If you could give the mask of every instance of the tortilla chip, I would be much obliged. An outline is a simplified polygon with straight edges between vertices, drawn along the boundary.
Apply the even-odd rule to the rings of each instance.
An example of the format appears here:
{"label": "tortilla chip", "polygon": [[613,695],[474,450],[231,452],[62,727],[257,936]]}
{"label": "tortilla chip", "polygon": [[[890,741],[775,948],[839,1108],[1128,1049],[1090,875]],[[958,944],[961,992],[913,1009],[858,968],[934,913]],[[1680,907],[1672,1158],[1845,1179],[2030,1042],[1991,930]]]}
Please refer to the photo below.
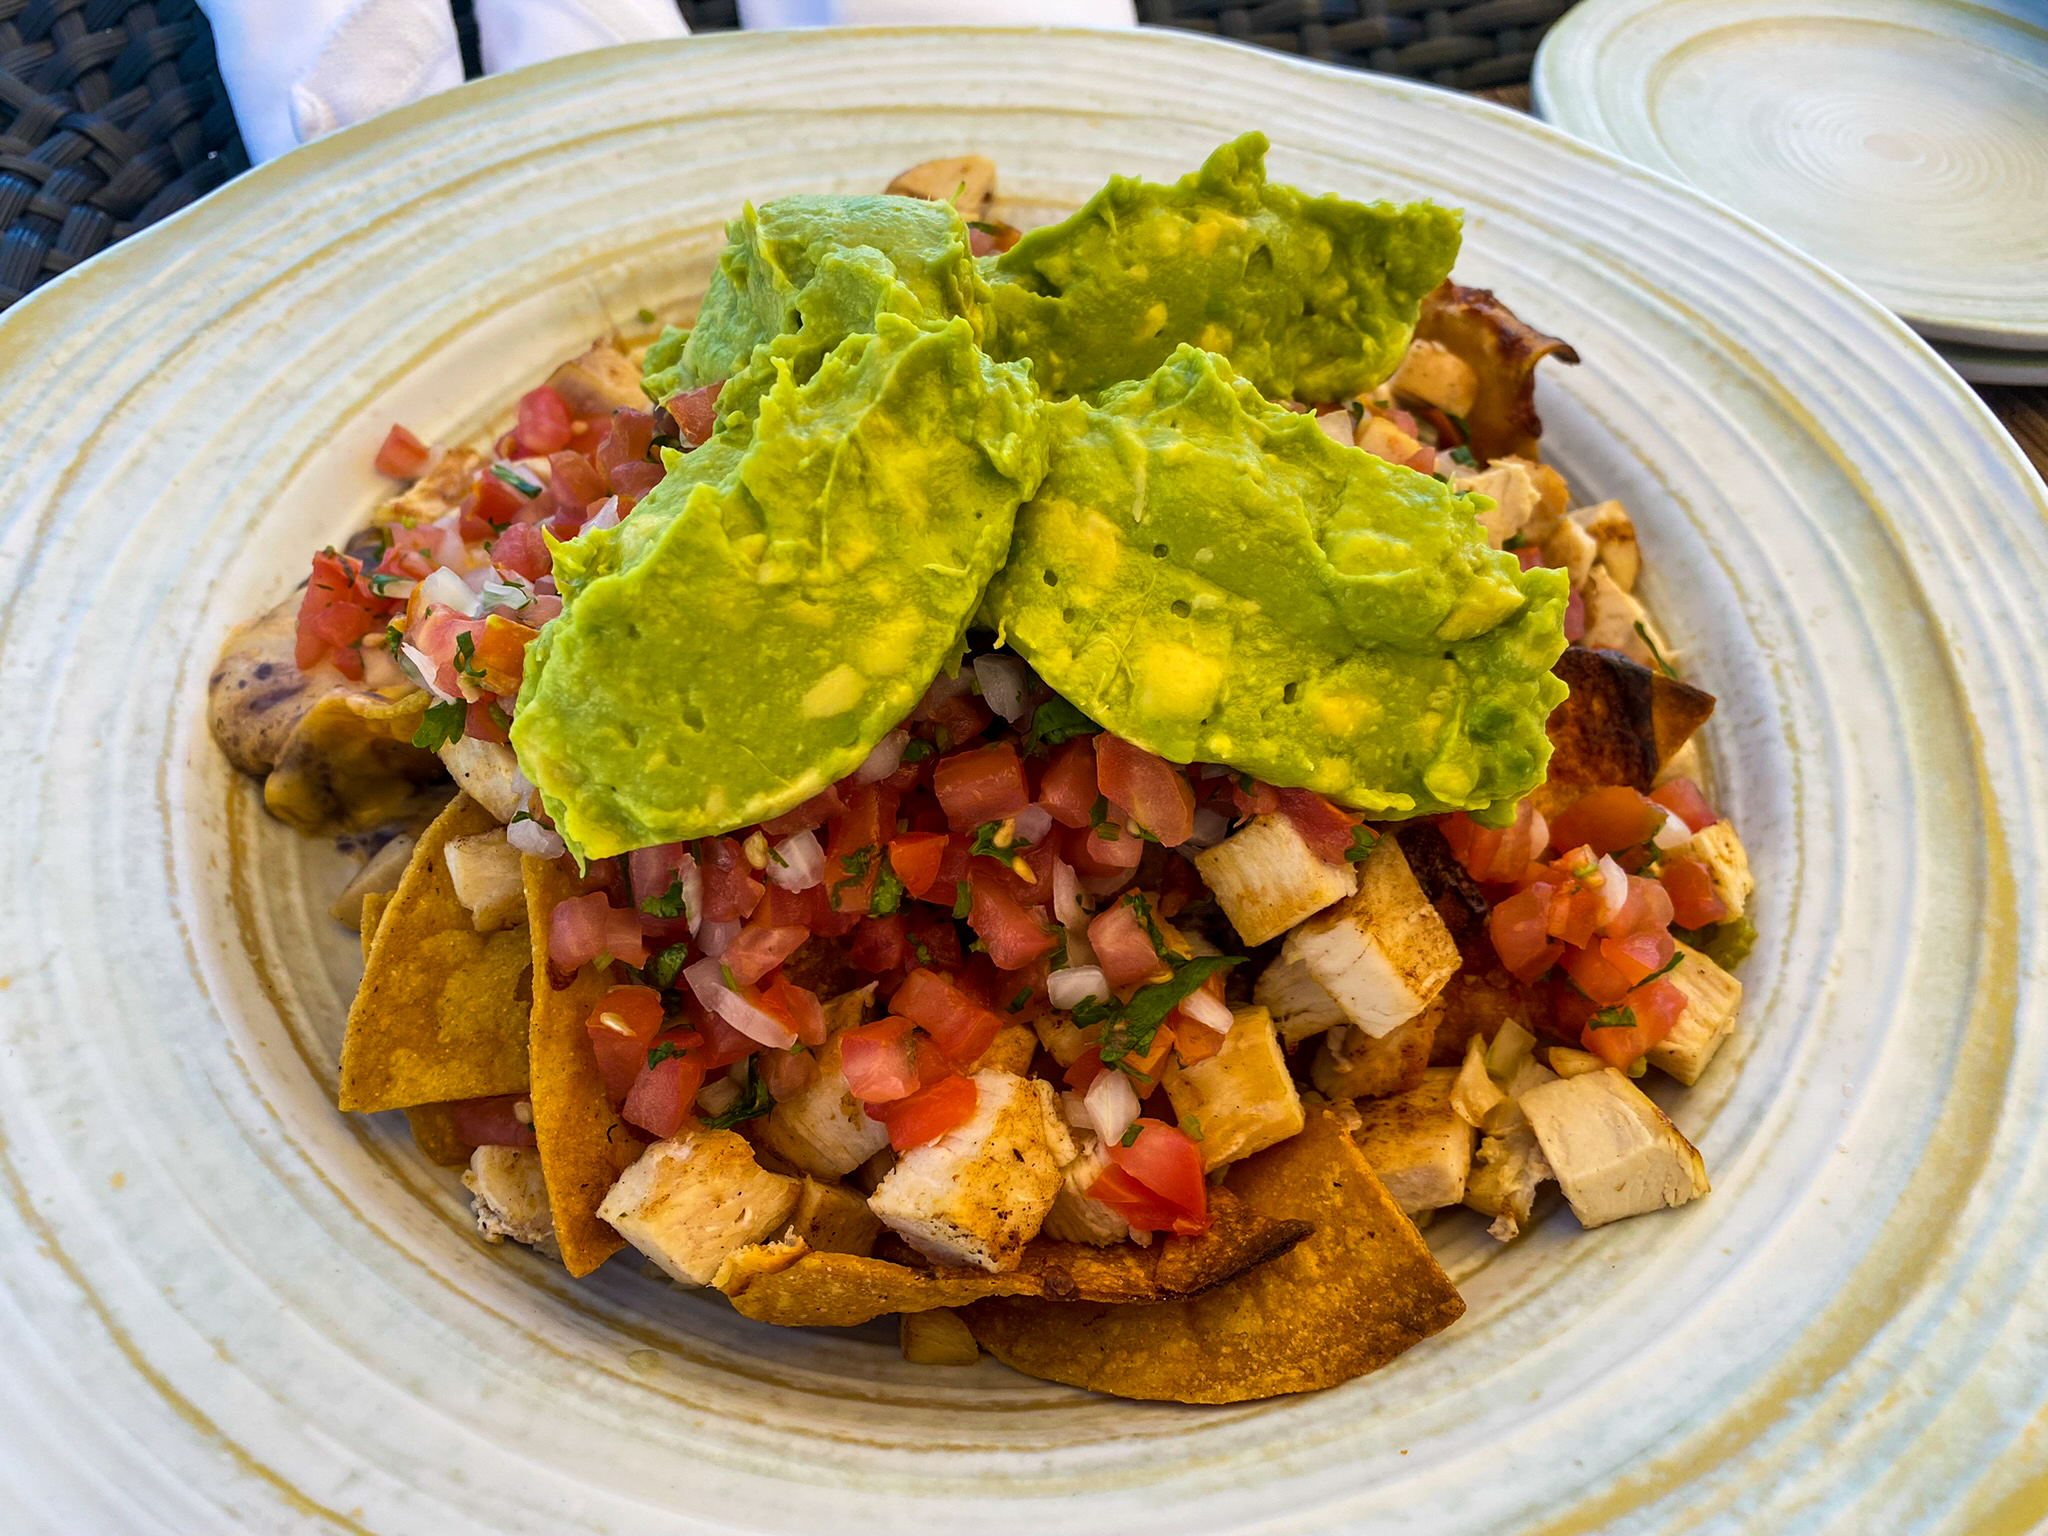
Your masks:
{"label": "tortilla chip", "polygon": [[966,1070],[970,1074],[983,1070],[996,1070],[1020,1076],[1026,1075],[1038,1049],[1038,1035],[1029,1024],[1006,1022],[999,1030],[989,1046]]}
{"label": "tortilla chip", "polygon": [[930,1268],[853,1254],[816,1251],[798,1236],[743,1248],[726,1260],[714,1282],[744,1316],[782,1326],[855,1326],[883,1315],[959,1306],[986,1297],[1051,1297],[1127,1303],[1162,1302],[1210,1290],[1285,1252],[1309,1234],[1307,1223],[1266,1219],[1220,1189],[1213,1194],[1211,1230],[1197,1238],[1168,1238],[1142,1249],[1127,1243],[1105,1248],[1041,1239],[1028,1243],[1018,1270],[995,1274],[968,1267]]}
{"label": "tortilla chip", "polygon": [[528,943],[518,929],[480,936],[455,892],[441,852],[448,841],[496,826],[488,812],[460,795],[421,835],[402,880],[378,923],[350,1015],[341,1060],[340,1109],[366,1112],[522,1092],[528,1087],[527,1030],[530,1002]]}
{"label": "tortilla chip", "polygon": [[1312,1221],[1315,1233],[1284,1256],[1203,1297],[1142,1307],[1065,1303],[1017,1297],[979,1301],[961,1314],[984,1349],[1024,1374],[1131,1398],[1226,1404],[1330,1386],[1371,1371],[1457,1319],[1465,1305],[1410,1221],[1400,1212],[1329,1108],[1312,1109],[1303,1133],[1232,1167],[1226,1186],[1266,1217]]}
{"label": "tortilla chip", "polygon": [[395,701],[371,692],[340,691],[319,698],[293,726],[264,785],[265,805],[279,819],[307,834],[366,829],[400,819],[420,791],[446,779],[438,758],[410,743],[429,696],[417,689]]}
{"label": "tortilla chip", "polygon": [[1534,376],[1537,365],[1548,355],[1574,365],[1580,360],[1571,345],[1527,326],[1489,290],[1465,287],[1447,281],[1424,297],[1415,332],[1416,337],[1440,343],[1474,369],[1479,384],[1475,401],[1465,418],[1470,448],[1483,462],[1510,455],[1535,459],[1542,426],[1534,405]]}
{"label": "tortilla chip", "polygon": [[470,1163],[474,1148],[457,1134],[453,1124],[451,1104],[431,1104],[408,1108],[404,1111],[417,1147],[431,1162],[444,1167],[462,1167]]}
{"label": "tortilla chip", "polygon": [[1662,768],[1712,715],[1716,701],[1710,693],[1638,663],[1619,652],[1568,646],[1553,670],[1570,688],[1569,696],[1554,710],[1545,727],[1553,749],[1544,784],[1532,793],[1532,800],[1546,816],[1556,815],[1593,787],[1621,784],[1648,792]]}
{"label": "tortilla chip", "polygon": [[800,1236],[813,1251],[869,1255],[881,1230],[881,1224],[861,1194],[840,1184],[821,1181],[803,1174],[801,1192],[786,1235]]}
{"label": "tortilla chip", "polygon": [[359,938],[363,963],[367,969],[376,933],[383,914],[391,902],[393,893],[370,891],[361,896],[361,908]]}
{"label": "tortilla chip", "polygon": [[550,917],[558,902],[583,894],[575,878],[553,863],[528,857],[523,860],[534,985],[530,1021],[531,1101],[541,1161],[557,1238],[565,1265],[574,1277],[590,1273],[626,1244],[616,1231],[595,1214],[619,1175],[637,1159],[643,1148],[610,1104],[585,1024],[594,1006],[610,985],[606,976],[587,966],[564,988],[554,988],[548,975],[547,945]]}

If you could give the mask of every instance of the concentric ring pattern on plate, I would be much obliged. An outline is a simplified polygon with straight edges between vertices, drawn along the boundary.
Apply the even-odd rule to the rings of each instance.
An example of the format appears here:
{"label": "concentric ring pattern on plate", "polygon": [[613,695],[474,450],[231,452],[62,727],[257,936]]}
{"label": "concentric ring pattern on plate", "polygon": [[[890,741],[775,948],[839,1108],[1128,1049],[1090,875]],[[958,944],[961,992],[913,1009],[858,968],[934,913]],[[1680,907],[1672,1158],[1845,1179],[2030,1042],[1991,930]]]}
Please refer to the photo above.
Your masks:
{"label": "concentric ring pattern on plate", "polygon": [[[2044,854],[2046,494],[1984,410],[1901,325],[1807,259],[1687,192],[1482,103],[1176,37],[871,32],[710,40],[595,54],[457,92],[265,167],[18,308],[0,327],[0,401],[14,446],[0,470],[9,873],[0,902],[0,1498],[27,1530],[700,1531],[2013,1531],[2048,1509],[2037,1430],[2048,1385],[2048,1308],[2027,1279],[2048,1249],[2048,1167],[2033,1128],[2048,1085],[2037,908]],[[399,1125],[339,1117],[329,1105],[352,946],[321,913],[340,861],[273,824],[214,754],[202,720],[208,663],[230,623],[290,590],[309,547],[347,532],[377,491],[366,460],[392,418],[443,438],[487,425],[487,407],[591,335],[688,298],[741,198],[872,186],[907,162],[968,147],[994,156],[1023,216],[1072,203],[1113,170],[1170,175],[1247,126],[1272,134],[1276,175],[1357,196],[1432,195],[1468,210],[1462,272],[1577,344],[1586,365],[1546,383],[1547,442],[1585,496],[1624,496],[1645,530],[1652,600],[1721,707],[1711,731],[1722,797],[1754,849],[1765,941],[1747,969],[1747,1031],[1675,1113],[1704,1149],[1717,1190],[1692,1208],[1581,1235],[1563,1212],[1508,1250],[1454,1220],[1434,1233],[1472,1308],[1450,1333],[1344,1390],[1224,1411],[1118,1404],[978,1368],[912,1371],[886,1338],[773,1332],[616,1265],[585,1285],[469,1234],[454,1181],[419,1162]]]}
{"label": "concentric ring pattern on plate", "polygon": [[1593,0],[1578,6],[1545,38],[1533,79],[1539,112],[1575,135],[1686,181],[1762,223],[1856,281],[1931,337],[2037,350],[2048,343],[2048,13],[2026,0]]}

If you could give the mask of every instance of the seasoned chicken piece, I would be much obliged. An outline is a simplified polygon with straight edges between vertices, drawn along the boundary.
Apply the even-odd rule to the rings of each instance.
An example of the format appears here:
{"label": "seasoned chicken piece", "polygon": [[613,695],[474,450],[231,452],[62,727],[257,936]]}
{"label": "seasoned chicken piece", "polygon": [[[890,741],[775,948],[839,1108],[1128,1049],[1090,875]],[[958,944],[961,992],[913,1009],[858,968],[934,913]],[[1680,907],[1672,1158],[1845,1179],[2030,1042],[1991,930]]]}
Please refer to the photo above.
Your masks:
{"label": "seasoned chicken piece", "polygon": [[1699,1153],[1654,1103],[1620,1072],[1610,1068],[1539,1086],[1520,1096],[1520,1105],[1579,1222],[1586,1228],[1684,1203],[1707,1193],[1710,1187]]}
{"label": "seasoned chicken piece", "polygon": [[914,1364],[949,1366],[968,1366],[977,1363],[980,1349],[965,1323],[949,1308],[933,1308],[928,1310],[901,1314],[899,1321],[899,1344],[904,1360]]}
{"label": "seasoned chicken piece", "polygon": [[328,909],[331,917],[360,931],[375,926],[365,921],[365,899],[372,896],[387,897],[395,891],[412,854],[416,839],[411,833],[399,833],[391,838],[368,859],[342,890]]}
{"label": "seasoned chicken piece", "polygon": [[1462,417],[1470,412],[1477,392],[1478,380],[1472,366],[1440,343],[1427,340],[1414,341],[1389,383],[1394,392],[1435,407],[1448,415]]}
{"label": "seasoned chicken piece", "polygon": [[1587,1051],[1566,1047],[1551,1047],[1545,1053],[1551,1069],[1558,1077],[1569,1078],[1606,1069],[1607,1063],[1601,1058]]}
{"label": "seasoned chicken piece", "polygon": [[1532,1128],[1526,1121],[1503,1134],[1482,1136],[1468,1180],[1463,1204],[1494,1219],[1488,1229],[1489,1235],[1502,1242],[1513,1240],[1527,1223],[1540,1185],[1554,1176]]}
{"label": "seasoned chicken piece", "polygon": [[1310,975],[1304,964],[1282,958],[1273,960],[1261,973],[1253,988],[1254,1001],[1270,1013],[1285,1045],[1291,1046],[1348,1023],[1344,1012],[1326,990]]}
{"label": "seasoned chicken piece", "polygon": [[1442,1014],[1442,1002],[1438,998],[1414,1018],[1377,1038],[1347,1024],[1324,1035],[1311,1066],[1311,1078],[1317,1090],[1333,1100],[1386,1097],[1418,1087],[1430,1062],[1435,1033]]}
{"label": "seasoned chicken piece", "polygon": [[951,202],[968,219],[983,219],[995,194],[997,170],[993,162],[979,155],[966,155],[921,162],[898,174],[885,188],[886,193],[938,202]]}
{"label": "seasoned chicken piece", "polygon": [[613,1185],[598,1209],[598,1216],[678,1282],[691,1287],[709,1286],[724,1259],[740,1248],[766,1240],[787,1226],[802,1191],[798,1180],[762,1170],[746,1140],[730,1130],[701,1130],[650,1145]]}
{"label": "seasoned chicken piece", "polygon": [[1486,1064],[1486,1043],[1475,1035],[1468,1043],[1466,1054],[1453,1081],[1450,1097],[1452,1108],[1462,1120],[1476,1129],[1484,1125],[1488,1114],[1509,1097],[1488,1072]]}
{"label": "seasoned chicken piece", "polygon": [[261,777],[277,765],[296,727],[323,697],[348,685],[329,667],[310,675],[298,669],[295,657],[297,623],[304,593],[295,591],[262,616],[235,628],[224,645],[208,684],[208,720],[213,737],[236,770]]}
{"label": "seasoned chicken piece", "polygon": [[1665,978],[1687,997],[1687,1006],[1670,1033],[1646,1053],[1650,1063],[1689,1087],[1697,1082],[1735,1025],[1742,994],[1742,983],[1707,956],[1679,941],[1675,947],[1682,960]]}
{"label": "seasoned chicken piece", "polygon": [[379,524],[404,523],[415,525],[436,520],[459,506],[469,493],[478,471],[487,463],[482,454],[467,448],[434,449],[421,476],[402,494],[380,505],[373,518]]}
{"label": "seasoned chicken piece", "polygon": [[1061,1187],[1042,1225],[1042,1235],[1053,1239],[1104,1246],[1122,1241],[1132,1234],[1125,1220],[1104,1203],[1088,1197],[1087,1191],[1111,1161],[1099,1138],[1091,1131],[1083,1131],[1074,1139],[1078,1144],[1077,1155],[1063,1167]]}
{"label": "seasoned chicken piece", "polygon": [[502,823],[509,823],[524,804],[533,787],[520,771],[511,746],[464,735],[438,748],[439,757],[458,787],[483,806]]}
{"label": "seasoned chicken piece", "polygon": [[1447,1068],[1430,1068],[1419,1087],[1391,1098],[1358,1102],[1361,1124],[1353,1139],[1398,1205],[1410,1216],[1462,1203],[1472,1159],[1474,1132],[1453,1110],[1450,1095],[1457,1071]]}
{"label": "seasoned chicken piece", "polygon": [[624,352],[609,342],[598,343],[580,356],[557,367],[545,383],[563,398],[573,417],[598,424],[608,423],[615,409],[646,410],[647,402],[640,388],[640,370]]}
{"label": "seasoned chicken piece", "polygon": [[1314,855],[1287,817],[1275,814],[1258,817],[1218,845],[1196,854],[1193,862],[1246,946],[1263,943],[1357,890],[1357,876],[1352,867],[1329,864]]}
{"label": "seasoned chicken piece", "polygon": [[552,1217],[538,1151],[525,1147],[483,1146],[475,1149],[462,1181],[473,1197],[473,1209],[479,1230],[488,1242],[498,1243],[508,1237],[553,1256],[557,1253]]}
{"label": "seasoned chicken piece", "polygon": [[1336,1002],[1351,1023],[1373,1037],[1383,1036],[1422,1011],[1459,967],[1460,955],[1441,916],[1423,893],[1396,838],[1383,836],[1360,867],[1359,891],[1339,906],[1299,925],[1287,935],[1281,958],[1299,962]]}
{"label": "seasoned chicken piece", "polygon": [[807,1086],[755,1123],[754,1136],[760,1144],[798,1169],[826,1181],[844,1178],[890,1143],[886,1126],[866,1116],[863,1105],[851,1093],[841,1067],[841,1040],[846,1028],[858,1026],[861,1012],[857,997],[849,1011],[842,1000],[834,1000],[826,1020],[832,1031],[818,1052],[816,1073]]}
{"label": "seasoned chicken piece", "polygon": [[1039,1036],[1031,1025],[1013,1022],[1003,1025],[990,1045],[968,1068],[970,1073],[983,1070],[995,1070],[1021,1076],[1027,1073],[1039,1045]]}
{"label": "seasoned chicken piece", "polygon": [[489,933],[521,925],[527,918],[521,852],[510,845],[503,827],[469,837],[453,839],[444,846],[443,854],[457,899],[469,910],[476,932]]}
{"label": "seasoned chicken piece", "polygon": [[1234,1010],[1232,1025],[1216,1055],[1188,1067],[1169,1056],[1161,1080],[1178,1120],[1192,1136],[1198,1128],[1204,1171],[1216,1169],[1300,1133],[1305,1123],[1302,1102],[1290,1075],[1272,1019],[1262,1006]]}
{"label": "seasoned chicken piece", "polygon": [[1545,565],[1566,570],[1572,587],[1576,590],[1586,582],[1599,556],[1599,544],[1573,516],[1559,520],[1539,547]]}
{"label": "seasoned chicken piece", "polygon": [[985,1070],[971,1076],[978,1092],[975,1113],[967,1123],[931,1142],[904,1152],[870,1198],[870,1207],[885,1224],[936,1264],[974,1265],[993,1273],[1017,1268],[1024,1244],[1037,1234],[1061,1187],[1061,1162],[1053,1148],[1058,1142],[1070,1147],[1052,1084]]}
{"label": "seasoned chicken piece", "polygon": [[1528,1123],[1519,1101],[1522,1095],[1535,1088],[1557,1080],[1558,1074],[1543,1066],[1531,1056],[1521,1058],[1504,1079],[1498,1071],[1493,1072],[1496,1081],[1504,1082],[1506,1097],[1487,1112],[1481,1128],[1486,1135],[1504,1136]]}
{"label": "seasoned chicken piece", "polygon": [[1640,603],[1616,581],[1603,565],[1595,565],[1583,590],[1586,626],[1582,639],[1584,648],[1617,650],[1643,666],[1656,666],[1658,651],[1669,657],[1670,649]]}
{"label": "seasoned chicken piece", "polygon": [[1744,846],[1730,823],[1724,820],[1705,828],[1672,852],[1672,857],[1697,859],[1706,865],[1716,894],[1728,905],[1730,919],[1742,916],[1749,896],[1753,894],[1755,883]]}
{"label": "seasoned chicken piece", "polygon": [[1598,559],[1623,591],[1632,592],[1640,571],[1640,552],[1633,523],[1620,501],[1610,500],[1573,511],[1569,520],[1581,528],[1596,546]]}
{"label": "seasoned chicken piece", "polygon": [[1485,495],[1496,504],[1478,516],[1490,547],[1500,549],[1510,539],[1522,534],[1541,507],[1542,498],[1530,464],[1518,458],[1504,458],[1481,470],[1467,470],[1454,473],[1451,481],[1455,489]]}
{"label": "seasoned chicken piece", "polygon": [[1061,1011],[1039,1016],[1032,1025],[1036,1038],[1062,1068],[1072,1066],[1095,1042],[1074,1025],[1069,1015]]}
{"label": "seasoned chicken piece", "polygon": [[802,1179],[801,1191],[784,1237],[800,1237],[812,1251],[870,1255],[882,1225],[870,1210],[864,1197],[840,1184],[823,1182],[807,1176]]}

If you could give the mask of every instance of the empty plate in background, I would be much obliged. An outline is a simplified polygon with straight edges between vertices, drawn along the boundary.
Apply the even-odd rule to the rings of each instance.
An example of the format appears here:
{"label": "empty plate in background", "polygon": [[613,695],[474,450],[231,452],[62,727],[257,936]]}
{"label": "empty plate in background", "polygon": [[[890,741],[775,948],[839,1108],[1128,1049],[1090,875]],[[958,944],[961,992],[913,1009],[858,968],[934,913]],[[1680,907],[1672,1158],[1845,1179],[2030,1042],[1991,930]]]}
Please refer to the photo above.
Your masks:
{"label": "empty plate in background", "polygon": [[2048,351],[2023,350],[1966,343],[1937,341],[1932,344],[1936,352],[1966,380],[1981,384],[2032,386],[2048,386]]}
{"label": "empty plate in background", "polygon": [[[2032,0],[1584,0],[1549,33],[1538,56],[1533,83],[1537,112],[1569,132],[1692,185],[1750,216],[1849,277],[1930,338],[1997,348],[2048,350],[2048,25],[2048,11]],[[2048,372],[2037,357],[2030,383]]]}

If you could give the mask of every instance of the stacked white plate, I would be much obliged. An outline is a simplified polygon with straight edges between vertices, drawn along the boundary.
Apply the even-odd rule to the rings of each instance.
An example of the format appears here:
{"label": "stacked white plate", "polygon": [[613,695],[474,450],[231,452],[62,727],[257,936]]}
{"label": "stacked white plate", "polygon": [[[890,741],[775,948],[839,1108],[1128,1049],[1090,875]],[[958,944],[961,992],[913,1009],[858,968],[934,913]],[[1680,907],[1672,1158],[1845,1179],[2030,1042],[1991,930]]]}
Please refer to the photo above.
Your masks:
{"label": "stacked white plate", "polygon": [[2048,9],[2031,0],[1584,0],[1548,35],[1535,63],[1534,97],[1540,115],[1579,136],[1688,183],[1758,221],[1849,277],[1913,325],[1964,377],[1984,382],[2048,384]]}

